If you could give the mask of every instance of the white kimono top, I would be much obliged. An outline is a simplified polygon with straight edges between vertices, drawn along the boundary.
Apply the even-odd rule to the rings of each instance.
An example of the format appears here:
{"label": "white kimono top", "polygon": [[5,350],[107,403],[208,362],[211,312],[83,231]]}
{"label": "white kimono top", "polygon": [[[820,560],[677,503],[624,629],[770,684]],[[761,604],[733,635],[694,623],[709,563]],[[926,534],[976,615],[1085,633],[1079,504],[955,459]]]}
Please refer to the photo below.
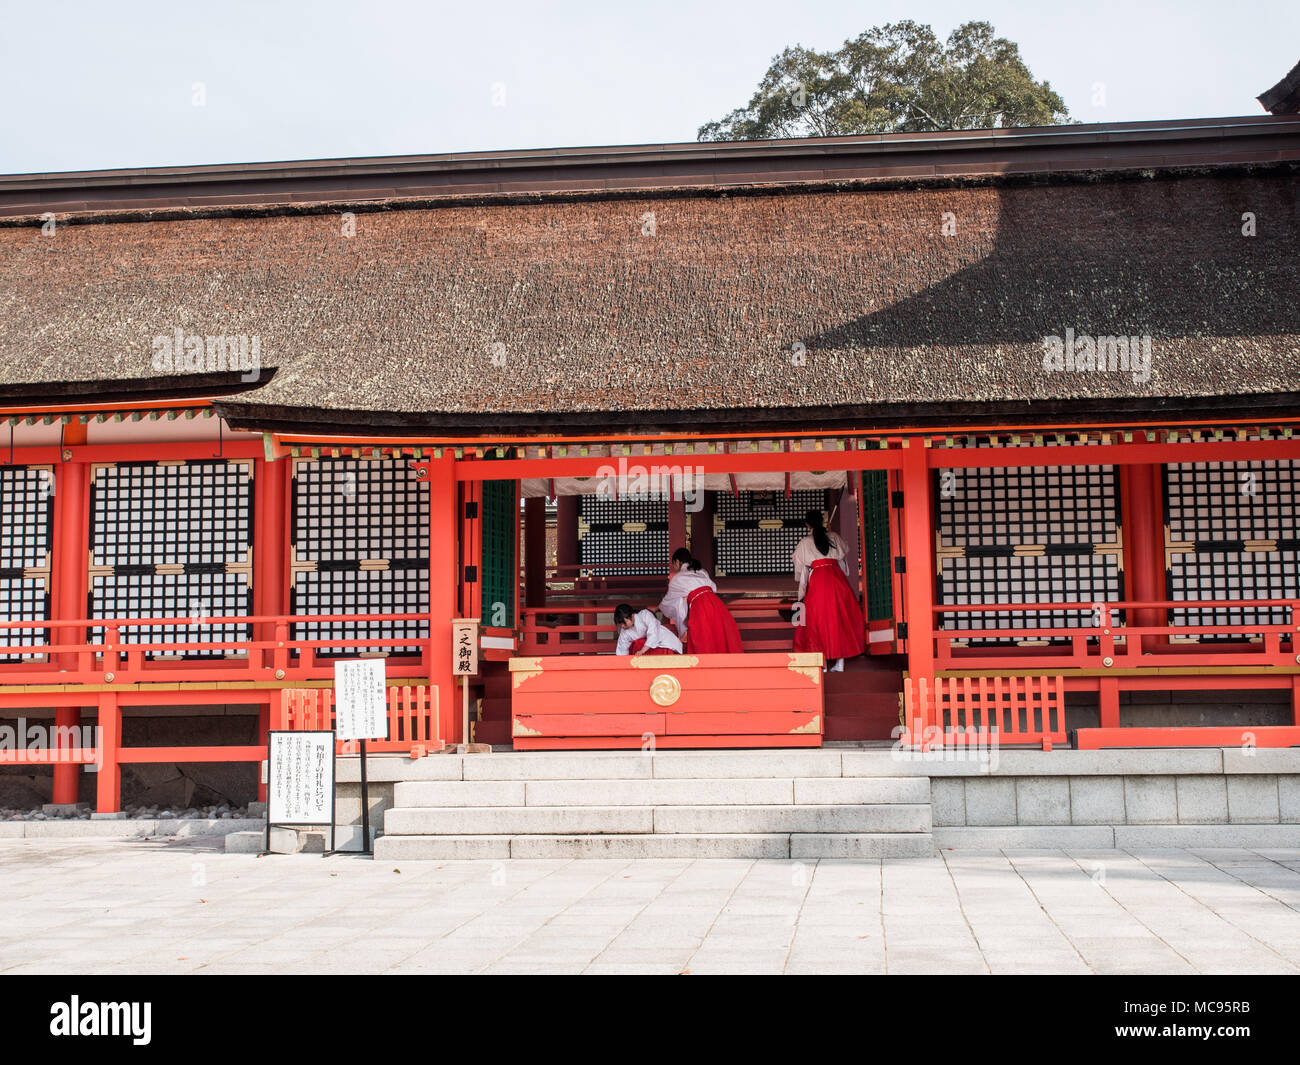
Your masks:
{"label": "white kimono top", "polygon": [[677,635],[683,638],[686,634],[688,607],[687,597],[698,588],[706,588],[716,592],[718,588],[705,570],[693,571],[683,566],[670,578],[666,594],[659,604],[660,611],[675,622]]}
{"label": "white kimono top", "polygon": [[807,535],[800,541],[792,555],[795,577],[799,584],[798,598],[802,600],[805,594],[811,565],[814,561],[824,558],[837,560],[846,578],[849,574],[846,558],[847,552],[843,541],[837,533],[828,530],[831,551],[825,556],[818,550],[812,534]]}
{"label": "white kimono top", "polygon": [[619,630],[616,654],[623,655],[631,654],[631,646],[634,641],[644,637],[646,641],[645,649],[658,648],[666,648],[678,654],[682,653],[683,647],[677,636],[660,624],[652,612],[647,609],[642,609],[634,615],[631,627]]}

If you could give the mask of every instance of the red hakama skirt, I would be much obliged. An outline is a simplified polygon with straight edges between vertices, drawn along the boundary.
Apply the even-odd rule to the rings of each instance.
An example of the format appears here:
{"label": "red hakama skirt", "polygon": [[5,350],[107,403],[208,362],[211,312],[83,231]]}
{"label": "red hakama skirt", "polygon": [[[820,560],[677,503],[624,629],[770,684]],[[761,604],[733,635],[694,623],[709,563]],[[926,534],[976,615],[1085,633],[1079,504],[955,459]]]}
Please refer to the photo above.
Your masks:
{"label": "red hakama skirt", "polygon": [[793,646],[796,652],[822,652],[829,666],[835,659],[857,657],[865,652],[864,620],[858,601],[836,560],[825,558],[812,562],[803,603],[803,625],[795,627]]}
{"label": "red hakama skirt", "polygon": [[[677,653],[668,648],[651,648],[644,653],[647,655],[674,655]],[[642,637],[632,642],[629,649],[631,653],[635,653],[641,650],[645,646],[646,638]]]}
{"label": "red hakama skirt", "polygon": [[689,652],[693,654],[743,653],[743,646],[737,624],[718,595],[709,588],[696,588],[687,595],[687,640]]}

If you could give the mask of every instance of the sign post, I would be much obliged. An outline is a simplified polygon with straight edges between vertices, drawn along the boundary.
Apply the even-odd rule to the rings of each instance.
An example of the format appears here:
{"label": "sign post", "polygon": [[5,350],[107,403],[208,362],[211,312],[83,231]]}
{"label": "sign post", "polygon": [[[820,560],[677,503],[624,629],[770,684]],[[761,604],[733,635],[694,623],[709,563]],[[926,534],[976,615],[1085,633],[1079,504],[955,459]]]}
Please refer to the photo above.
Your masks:
{"label": "sign post", "polygon": [[346,741],[359,740],[362,823],[363,835],[361,853],[372,853],[369,823],[368,784],[366,758],[366,738],[388,739],[388,721],[386,701],[386,672],[384,659],[361,659],[335,662],[334,691],[335,725],[339,739]]}
{"label": "sign post", "polygon": [[271,826],[296,827],[330,825],[330,850],[334,849],[335,815],[335,733],[331,730],[300,731],[296,730],[275,730],[268,733],[268,757],[266,853],[271,853]]}
{"label": "sign post", "polygon": [[462,701],[462,743],[468,752],[470,741],[469,712],[469,677],[477,674],[479,670],[479,619],[452,619],[453,647],[453,675],[461,677]]}

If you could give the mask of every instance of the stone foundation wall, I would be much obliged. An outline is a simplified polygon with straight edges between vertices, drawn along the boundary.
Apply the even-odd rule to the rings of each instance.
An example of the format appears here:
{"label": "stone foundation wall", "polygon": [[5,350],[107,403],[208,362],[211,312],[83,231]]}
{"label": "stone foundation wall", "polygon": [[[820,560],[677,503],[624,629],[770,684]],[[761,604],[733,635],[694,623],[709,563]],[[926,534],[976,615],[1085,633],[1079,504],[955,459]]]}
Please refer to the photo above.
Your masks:
{"label": "stone foundation wall", "polygon": [[956,847],[1059,845],[1073,841],[1078,846],[1300,846],[1300,749],[1214,749],[1195,750],[1103,751],[1001,752],[996,769],[982,773],[960,763],[932,767],[931,790],[936,845]]}

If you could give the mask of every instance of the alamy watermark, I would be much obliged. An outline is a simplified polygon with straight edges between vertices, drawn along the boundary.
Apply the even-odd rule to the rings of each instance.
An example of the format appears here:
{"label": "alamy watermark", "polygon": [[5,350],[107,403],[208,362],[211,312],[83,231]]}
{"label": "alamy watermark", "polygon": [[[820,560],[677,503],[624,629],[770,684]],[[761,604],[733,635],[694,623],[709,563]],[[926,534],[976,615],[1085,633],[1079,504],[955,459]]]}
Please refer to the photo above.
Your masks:
{"label": "alamy watermark", "polygon": [[1043,369],[1048,372],[1130,372],[1136,384],[1150,381],[1152,361],[1152,339],[1151,335],[1133,336],[1094,336],[1087,334],[1077,334],[1071,326],[1064,331],[1064,336],[1050,335],[1043,338]]}
{"label": "alamy watermark", "polygon": [[699,512],[704,506],[704,468],[679,465],[651,465],[629,464],[625,456],[619,459],[618,465],[602,465],[597,471],[596,497],[611,499],[662,500],[683,500],[687,512]]}
{"label": "alamy watermark", "polygon": [[152,339],[152,366],[155,371],[166,372],[219,373],[238,371],[241,375],[240,381],[249,382],[258,380],[261,368],[261,336],[240,335],[236,336],[188,334],[178,326],[172,334],[159,334]]}
{"label": "alamy watermark", "polygon": [[[899,724],[892,729],[891,759],[895,761],[928,763],[939,762],[973,762],[979,766],[981,772],[994,772],[998,768],[1000,747],[998,730],[966,726],[945,729],[937,725],[925,725],[909,729]],[[911,745],[903,744],[905,734]]]}
{"label": "alamy watermark", "polygon": [[115,1002],[83,1001],[75,994],[69,1000],[56,1002],[51,1005],[49,1031],[51,1036],[85,1037],[89,1036],[130,1037],[133,1045],[142,1046],[151,1043],[151,1002],[125,1001]]}
{"label": "alamy watermark", "polygon": [[0,723],[0,752],[23,752],[25,764],[52,763],[73,752],[93,752],[94,760],[85,764],[88,772],[97,772],[102,768],[103,758],[98,725],[62,725],[40,722],[29,723],[25,717],[18,717],[16,724]]}

